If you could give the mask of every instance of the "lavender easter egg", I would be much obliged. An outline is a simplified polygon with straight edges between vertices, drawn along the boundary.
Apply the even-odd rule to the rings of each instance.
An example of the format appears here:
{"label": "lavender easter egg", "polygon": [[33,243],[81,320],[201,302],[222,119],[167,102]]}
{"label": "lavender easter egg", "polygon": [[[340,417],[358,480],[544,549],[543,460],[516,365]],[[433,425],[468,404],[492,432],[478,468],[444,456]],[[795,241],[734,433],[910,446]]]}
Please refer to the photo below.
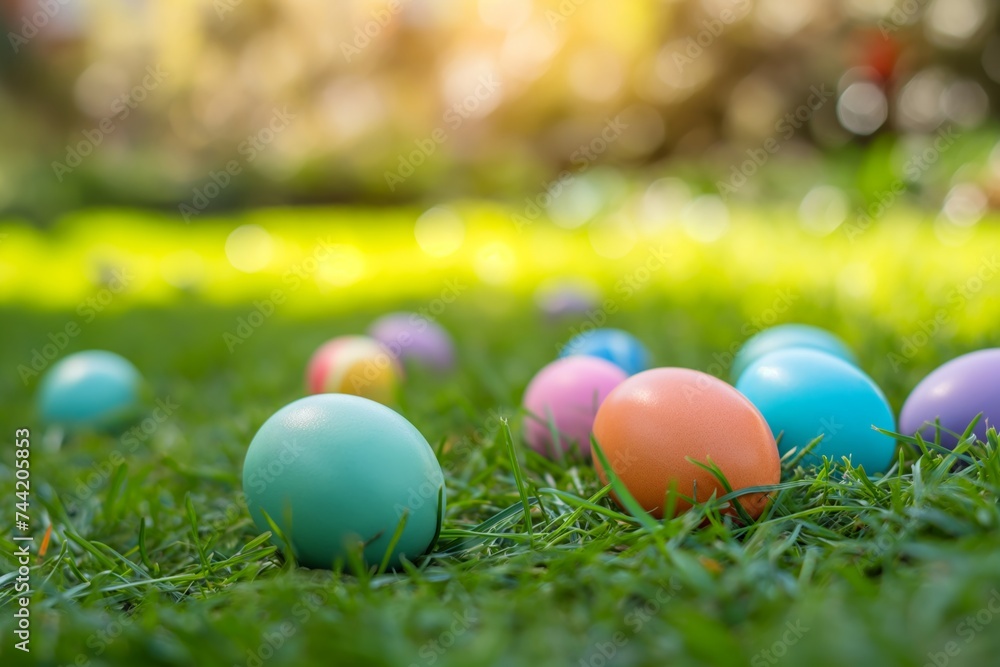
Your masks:
{"label": "lavender easter egg", "polygon": [[451,335],[439,324],[417,313],[399,312],[388,314],[376,320],[369,329],[369,335],[380,343],[394,356],[403,361],[411,361],[437,371],[444,372],[451,370],[455,363],[455,347]]}
{"label": "lavender easter egg", "polygon": [[935,441],[934,421],[939,418],[941,424],[940,443],[951,450],[959,440],[954,434],[962,434],[978,413],[983,415],[973,430],[978,439],[985,440],[988,427],[996,427],[1000,417],[1000,348],[992,348],[969,353],[947,362],[932,372],[915,387],[903,405],[900,417],[900,431],[908,436],[919,432],[925,440]]}
{"label": "lavender easter egg", "polygon": [[542,313],[550,319],[557,319],[585,315],[588,311],[598,308],[600,304],[600,289],[594,284],[588,281],[564,279],[555,279],[542,284],[535,292],[535,300]]}
{"label": "lavender easter egg", "polygon": [[[616,365],[604,359],[583,355],[573,355],[552,362],[539,371],[527,386],[522,404],[527,414],[524,425],[524,438],[528,445],[538,452],[551,458],[559,458],[560,454],[578,449],[584,458],[590,458],[590,438],[597,410],[607,395],[628,377],[627,373]],[[553,437],[552,426],[558,432],[558,444]]]}

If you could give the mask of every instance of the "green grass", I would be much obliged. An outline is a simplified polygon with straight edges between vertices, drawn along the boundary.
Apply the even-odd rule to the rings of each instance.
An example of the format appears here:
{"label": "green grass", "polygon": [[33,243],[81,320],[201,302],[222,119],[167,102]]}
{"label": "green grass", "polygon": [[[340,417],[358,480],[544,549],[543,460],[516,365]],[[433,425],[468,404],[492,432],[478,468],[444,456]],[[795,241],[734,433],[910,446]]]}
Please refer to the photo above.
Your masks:
{"label": "green grass", "polygon": [[[498,213],[485,207],[471,223],[462,251],[447,261],[432,262],[413,247],[410,212],[392,213],[382,233],[365,233],[360,213],[310,213],[299,227],[287,224],[294,212],[255,216],[290,247],[262,274],[242,277],[226,267],[221,245],[237,221],[221,220],[177,231],[150,218],[135,218],[135,232],[101,214],[70,222],[44,238],[8,225],[0,271],[9,281],[0,290],[2,429],[6,443],[20,426],[32,429],[32,509],[36,538],[53,526],[47,557],[32,565],[32,654],[13,650],[13,447],[0,454],[0,663],[60,665],[729,665],[994,664],[1000,645],[995,609],[1000,612],[1000,445],[994,438],[963,453],[973,464],[956,473],[942,452],[905,446],[891,474],[874,479],[834,461],[817,470],[787,464],[772,504],[760,521],[744,526],[719,512],[725,498],[666,522],[639,521],[613,504],[590,466],[553,464],[522,446],[518,405],[523,387],[581,321],[546,322],[531,302],[531,288],[543,277],[572,270],[599,282],[619,307],[608,323],[632,330],[648,343],[658,364],[717,370],[786,288],[797,295],[776,319],[825,325],[848,339],[897,411],[910,388],[933,367],[961,352],[997,344],[1000,281],[988,280],[954,304],[949,297],[999,245],[1000,231],[986,222],[964,246],[940,246],[929,229],[891,218],[851,245],[842,234],[822,240],[802,235],[778,214],[748,215],[718,244],[703,247],[671,229],[611,261],[596,256],[583,233],[555,233],[541,226],[520,237]],[[301,396],[303,366],[316,345],[335,334],[359,332],[388,308],[424,309],[451,276],[469,287],[439,318],[458,338],[462,367],[446,379],[412,370],[399,409],[428,437],[445,471],[449,509],[435,553],[403,573],[294,569],[255,528],[239,498],[243,454],[257,427],[279,407]],[[140,437],[89,435],[63,441],[37,421],[32,405],[36,378],[23,385],[16,368],[77,314],[76,305],[101,285],[86,282],[87,267],[116,253],[140,257],[137,282],[80,330],[65,352],[97,347],[120,351],[142,368],[154,397],[176,405],[168,419]],[[282,280],[282,266],[308,253],[309,241],[321,227],[357,246],[367,266],[353,285],[333,288],[309,281],[230,354],[221,335]],[[192,248],[204,258],[206,281],[183,290],[166,287],[149,265],[182,248]],[[614,286],[645,260],[644,245],[664,241],[673,260],[626,300]],[[899,364],[887,357],[942,307],[949,315],[942,330]],[[498,242],[515,250],[517,270],[498,279],[478,249]]]}

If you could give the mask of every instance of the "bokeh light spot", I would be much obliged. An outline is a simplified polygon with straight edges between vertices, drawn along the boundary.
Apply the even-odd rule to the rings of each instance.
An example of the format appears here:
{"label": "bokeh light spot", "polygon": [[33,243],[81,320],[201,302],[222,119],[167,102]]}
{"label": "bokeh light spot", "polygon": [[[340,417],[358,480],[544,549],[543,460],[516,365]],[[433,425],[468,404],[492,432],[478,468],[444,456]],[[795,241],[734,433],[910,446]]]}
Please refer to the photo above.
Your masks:
{"label": "bokeh light spot", "polygon": [[849,205],[846,195],[837,187],[826,185],[820,185],[811,189],[802,200],[799,209],[799,214],[803,228],[810,232],[820,236],[828,235],[837,229],[847,218]]}
{"label": "bokeh light spot", "polygon": [[511,281],[516,273],[516,258],[514,252],[508,244],[501,242],[492,242],[480,248],[475,257],[474,269],[478,277],[485,282],[494,285],[502,285]]}
{"label": "bokeh light spot", "polygon": [[437,258],[446,257],[454,253],[461,247],[465,237],[465,225],[461,218],[452,210],[444,207],[433,207],[420,216],[416,222],[414,231],[417,242],[421,249],[430,256]]}
{"label": "bokeh light spot", "polygon": [[637,235],[630,221],[625,216],[621,215],[604,220],[589,227],[588,234],[591,245],[596,254],[607,259],[618,259],[628,254],[636,246]]}
{"label": "bokeh light spot", "polygon": [[225,246],[225,252],[228,260],[233,267],[246,273],[254,273],[260,271],[268,265],[273,257],[274,245],[271,235],[264,229],[258,225],[251,224],[238,227],[229,234]]}
{"label": "bokeh light spot", "polygon": [[343,287],[351,285],[361,279],[365,272],[366,264],[364,254],[355,246],[344,244],[336,244],[329,247],[329,257],[318,266],[317,277],[328,284],[338,287]]}
{"label": "bokeh light spot", "polygon": [[866,81],[859,81],[850,84],[843,92],[837,102],[837,116],[843,126],[855,134],[864,136],[872,134],[882,126],[888,117],[888,104],[885,95],[880,86],[872,82]]}
{"label": "bokeh light spot", "polygon": [[723,237],[729,229],[730,223],[729,211],[724,202],[719,197],[712,195],[703,195],[691,202],[682,212],[682,222],[685,232],[692,238],[703,243],[711,243]]}

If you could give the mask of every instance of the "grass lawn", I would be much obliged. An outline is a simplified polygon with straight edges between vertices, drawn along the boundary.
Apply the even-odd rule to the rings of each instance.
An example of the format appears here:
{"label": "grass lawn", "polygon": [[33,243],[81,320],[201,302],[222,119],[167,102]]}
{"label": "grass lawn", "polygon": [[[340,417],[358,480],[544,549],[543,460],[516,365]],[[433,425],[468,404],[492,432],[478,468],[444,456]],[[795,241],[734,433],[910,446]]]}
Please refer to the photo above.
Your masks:
{"label": "grass lawn", "polygon": [[[418,246],[411,225],[418,211],[274,210],[177,226],[150,214],[99,210],[68,218],[44,235],[13,223],[0,226],[1,431],[9,444],[17,427],[32,430],[32,520],[37,543],[51,524],[49,552],[32,563],[31,655],[14,650],[14,447],[0,453],[0,664],[81,665],[675,665],[989,665],[1000,652],[1000,448],[996,439],[962,454],[973,464],[951,473],[951,459],[901,446],[898,466],[876,479],[835,461],[818,470],[788,463],[770,509],[754,525],[742,526],[707,506],[649,527],[618,510],[589,465],[562,466],[534,455],[520,442],[520,396],[529,379],[588,320],[628,329],[649,345],[657,365],[686,366],[726,376],[732,352],[759,328],[787,320],[823,325],[845,338],[898,411],[909,390],[933,368],[960,353],[1000,344],[1000,280],[995,280],[1000,226],[988,219],[948,246],[912,211],[897,210],[866,230],[842,228],[822,239],[801,231],[788,210],[736,211],[727,235],[705,244],[672,227],[623,236],[609,222],[571,233],[538,222],[519,231],[502,208],[459,203],[468,224],[456,252],[436,260]],[[241,468],[247,444],[268,415],[303,394],[303,367],[315,347],[332,336],[363,331],[374,317],[395,308],[432,312],[456,336],[462,364],[452,377],[410,370],[398,409],[432,442],[446,474],[447,518],[435,553],[404,573],[312,571],[291,566],[255,528],[241,499]],[[116,350],[140,367],[168,417],[123,434],[62,438],[37,421],[32,359],[76,322],[61,355],[90,347]],[[532,293],[541,280],[569,273],[600,284],[606,302],[592,316],[552,322],[539,313]],[[224,251],[228,233],[246,223],[262,225],[274,238],[269,265],[252,275],[233,269]],[[267,314],[243,336],[239,323],[257,309]]]}

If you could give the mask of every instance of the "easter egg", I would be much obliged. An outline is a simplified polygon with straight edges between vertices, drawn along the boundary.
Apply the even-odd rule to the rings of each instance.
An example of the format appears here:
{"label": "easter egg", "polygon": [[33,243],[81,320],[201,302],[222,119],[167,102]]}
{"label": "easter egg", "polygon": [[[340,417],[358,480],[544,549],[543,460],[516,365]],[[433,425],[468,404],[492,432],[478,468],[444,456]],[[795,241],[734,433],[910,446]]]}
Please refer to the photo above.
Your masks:
{"label": "easter egg", "polygon": [[363,336],[341,336],[322,345],[314,354],[308,364],[306,376],[307,387],[310,393],[342,393],[360,396],[388,404],[394,401],[402,373],[397,360],[393,358],[389,351],[374,339]]}
{"label": "easter egg", "polygon": [[900,432],[907,435],[919,433],[927,441],[935,441],[935,420],[939,419],[941,424],[940,443],[951,450],[957,443],[959,438],[948,431],[961,435],[979,412],[983,414],[973,431],[979,440],[985,441],[988,427],[997,428],[1000,420],[1000,347],[973,352],[956,358],[936,369],[916,386],[904,403],[900,416]]}
{"label": "easter egg", "polygon": [[443,473],[428,442],[412,424],[388,407],[364,398],[343,394],[321,394],[300,399],[280,409],[261,426],[247,449],[243,472],[243,486],[248,507],[259,531],[271,530],[265,518],[265,512],[287,538],[298,563],[313,568],[330,568],[353,544],[362,543],[364,560],[371,565],[381,563],[405,514],[406,523],[389,559],[394,566],[404,557],[412,561],[434,546],[445,510]]}
{"label": "easter egg", "polygon": [[555,319],[583,315],[599,306],[600,298],[600,289],[594,282],[576,279],[550,279],[539,286],[535,293],[535,300],[541,312],[550,319]]}
{"label": "easter egg", "polygon": [[[539,371],[528,385],[523,400],[523,406],[527,414],[524,426],[524,437],[528,445],[541,454],[556,459],[562,453],[578,448],[584,458],[589,458],[591,448],[590,437],[595,416],[602,402],[611,390],[627,378],[625,371],[609,361],[591,356],[572,356],[552,362]],[[552,432],[553,424],[558,436],[558,450]]]}
{"label": "easter egg", "polygon": [[783,324],[763,330],[747,340],[736,354],[731,370],[731,377],[734,382],[738,380],[747,367],[761,357],[774,351],[791,348],[808,348],[827,352],[852,364],[856,363],[854,354],[846,344],[832,333],[817,327],[801,324]]}
{"label": "easter egg", "polygon": [[[639,504],[656,518],[662,518],[668,492],[674,484],[678,494],[702,502],[728,493],[715,476],[691,461],[717,465],[734,490],[777,483],[780,478],[780,462],[774,439],[767,423],[750,401],[728,384],[708,374],[684,368],[656,368],[632,376],[611,391],[598,411],[594,426],[594,434],[611,468]],[[738,501],[751,517],[757,518],[766,507],[767,495],[755,493],[740,496]],[[675,508],[677,515],[691,508],[690,503],[677,496]],[[601,480],[607,484],[609,475],[596,457],[595,468]]]}
{"label": "easter egg", "polygon": [[799,451],[821,434],[824,438],[803,460],[808,463],[818,463],[823,455],[839,462],[842,457],[848,457],[854,466],[863,466],[868,474],[885,472],[892,464],[895,448],[895,439],[874,430],[872,426],[891,431],[895,430],[895,420],[890,405],[880,388],[864,372],[841,358],[815,349],[791,348],[770,353],[759,358],[745,370],[736,386],[762,413],[776,437],[780,434],[779,450],[783,455],[794,447]]}
{"label": "easter egg", "polygon": [[117,354],[101,350],[91,350],[72,354],[56,362],[43,377],[38,389],[38,407],[40,415],[44,421],[71,429],[107,430],[124,425],[129,419],[138,415],[141,403],[142,376],[133,364]]}
{"label": "easter egg", "polygon": [[386,315],[376,320],[369,329],[369,335],[381,344],[397,359],[415,362],[433,370],[444,372],[451,370],[455,362],[455,350],[452,338],[441,325],[417,313],[400,312]]}
{"label": "easter egg", "polygon": [[560,357],[575,355],[587,355],[605,359],[617,365],[630,375],[643,371],[649,367],[649,353],[643,344],[630,333],[618,329],[604,328],[584,332],[571,339],[561,351]]}

